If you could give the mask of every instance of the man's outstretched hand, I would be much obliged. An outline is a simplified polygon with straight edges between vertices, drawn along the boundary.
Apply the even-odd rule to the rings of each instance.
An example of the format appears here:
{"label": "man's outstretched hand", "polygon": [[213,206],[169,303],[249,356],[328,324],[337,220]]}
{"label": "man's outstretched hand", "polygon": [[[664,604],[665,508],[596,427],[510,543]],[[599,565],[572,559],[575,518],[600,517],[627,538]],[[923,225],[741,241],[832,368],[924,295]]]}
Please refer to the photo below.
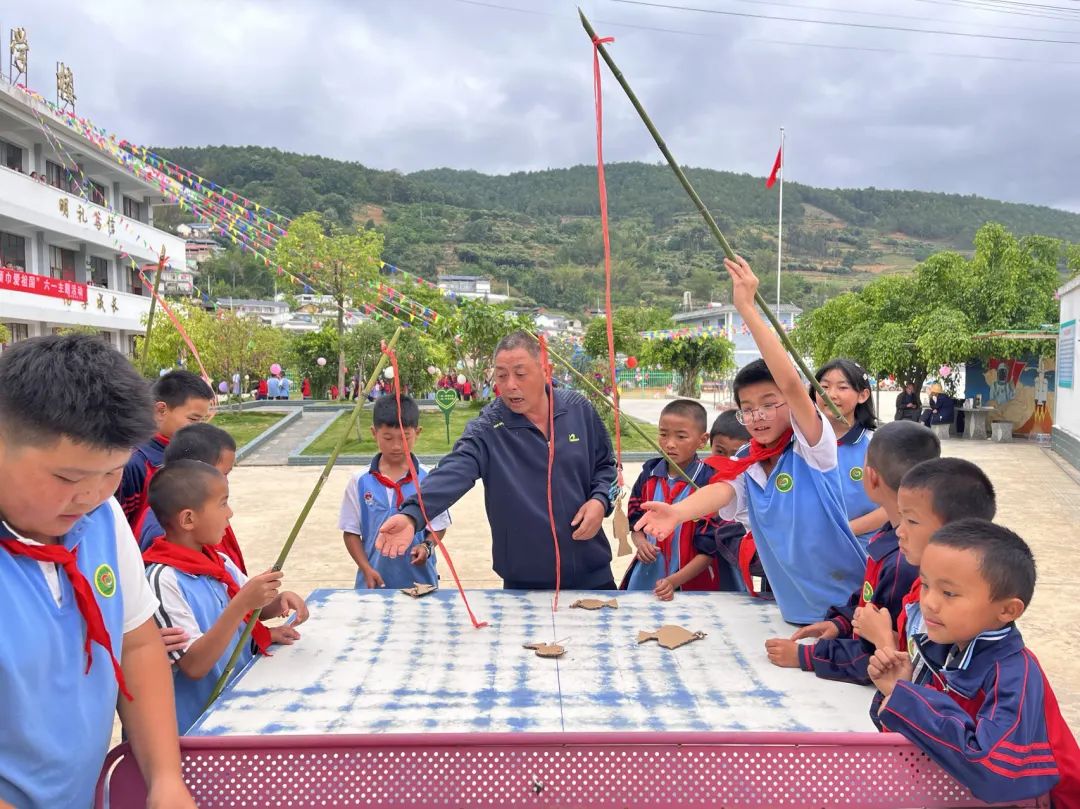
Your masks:
{"label": "man's outstretched hand", "polygon": [[396,558],[405,554],[410,548],[417,529],[411,518],[403,514],[395,514],[387,519],[382,525],[376,540],[376,549],[384,556],[390,558]]}

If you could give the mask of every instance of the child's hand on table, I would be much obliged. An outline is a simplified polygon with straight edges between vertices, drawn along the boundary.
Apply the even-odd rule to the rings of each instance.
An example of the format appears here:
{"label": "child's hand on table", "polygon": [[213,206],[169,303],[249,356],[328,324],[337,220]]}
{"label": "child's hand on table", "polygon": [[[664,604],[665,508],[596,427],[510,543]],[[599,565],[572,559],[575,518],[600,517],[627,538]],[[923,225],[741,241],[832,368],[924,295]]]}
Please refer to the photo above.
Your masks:
{"label": "child's hand on table", "polygon": [[878,649],[871,658],[868,664],[868,672],[871,679],[880,692],[887,698],[892,694],[897,682],[901,680],[910,680],[913,670],[912,663],[907,653],[892,649]]}
{"label": "child's hand on table", "polygon": [[657,581],[654,589],[654,593],[661,601],[673,601],[675,589],[670,580],[666,578],[662,578]]}
{"label": "child's hand on table", "polygon": [[363,574],[366,586],[369,589],[373,589],[385,587],[385,583],[381,575],[375,569],[367,569]]}
{"label": "child's hand on table", "polygon": [[790,636],[790,641],[797,641],[801,639],[814,638],[826,640],[838,638],[839,630],[835,623],[828,621],[820,621],[800,628]]}
{"label": "child's hand on table", "polygon": [[272,643],[284,645],[290,645],[300,638],[300,633],[295,629],[293,625],[284,625],[275,627],[269,629]]}
{"label": "child's hand on table", "polygon": [[781,667],[798,668],[798,644],[792,640],[783,638],[771,638],[766,641],[765,645],[768,658],[774,665]]}
{"label": "child's hand on table", "polygon": [[676,509],[673,505],[658,501],[650,501],[642,504],[644,514],[633,527],[635,531],[641,531],[661,540],[672,534],[679,523]]}
{"label": "child's hand on table", "polygon": [[281,594],[281,617],[288,617],[291,613],[295,613],[296,617],[291,626],[297,626],[305,622],[309,617],[309,612],[304,599],[294,592],[288,591]]}

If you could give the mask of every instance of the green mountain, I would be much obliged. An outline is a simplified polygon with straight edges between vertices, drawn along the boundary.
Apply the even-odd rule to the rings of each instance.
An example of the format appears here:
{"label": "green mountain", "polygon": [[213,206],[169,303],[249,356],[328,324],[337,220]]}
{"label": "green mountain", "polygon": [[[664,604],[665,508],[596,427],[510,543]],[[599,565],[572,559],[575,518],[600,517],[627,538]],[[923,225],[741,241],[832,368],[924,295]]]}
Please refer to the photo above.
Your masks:
{"label": "green mountain", "polygon": [[[376,227],[386,235],[385,260],[432,280],[440,272],[485,275],[518,296],[550,308],[576,312],[593,303],[603,287],[602,254],[595,166],[495,175],[441,168],[407,174],[372,169],[359,164],[262,147],[156,148],[158,154],[289,217],[316,209],[335,222]],[[969,250],[974,232],[986,221],[999,221],[1017,235],[1038,233],[1080,243],[1080,215],[1041,206],[1007,203],[973,196],[871,189],[825,189],[789,182],[784,190],[783,298],[808,308],[845,289],[860,285],[880,273],[906,270],[933,252],[944,249]],[[658,164],[618,163],[606,166],[617,303],[675,306],[689,290],[697,301],[726,298],[726,285],[716,270],[722,258],[712,238],[667,166]],[[763,278],[763,295],[775,297],[777,198],[760,177],[705,169],[687,169],[688,175],[732,243],[758,267]]]}

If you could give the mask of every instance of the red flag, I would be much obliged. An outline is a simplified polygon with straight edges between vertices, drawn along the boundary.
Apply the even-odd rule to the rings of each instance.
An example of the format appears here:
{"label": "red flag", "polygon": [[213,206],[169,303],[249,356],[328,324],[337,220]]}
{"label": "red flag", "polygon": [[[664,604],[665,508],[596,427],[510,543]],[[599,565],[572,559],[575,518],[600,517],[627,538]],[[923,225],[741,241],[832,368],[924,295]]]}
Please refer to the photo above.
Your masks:
{"label": "red flag", "polygon": [[776,181],[778,173],[782,166],[782,146],[778,151],[778,152],[770,174],[765,183],[766,188],[772,188]]}

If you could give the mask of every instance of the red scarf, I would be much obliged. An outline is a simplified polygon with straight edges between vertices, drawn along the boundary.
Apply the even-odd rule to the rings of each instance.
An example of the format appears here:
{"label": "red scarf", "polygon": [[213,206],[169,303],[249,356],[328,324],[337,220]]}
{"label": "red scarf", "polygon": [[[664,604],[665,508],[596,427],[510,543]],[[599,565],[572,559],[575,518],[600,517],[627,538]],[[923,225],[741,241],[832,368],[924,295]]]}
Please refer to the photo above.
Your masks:
{"label": "red scarf", "polygon": [[702,461],[716,472],[710,479],[709,483],[734,480],[738,475],[744,472],[755,463],[767,460],[782,454],[787,448],[793,435],[793,430],[789,427],[772,447],[767,447],[752,439],[750,443],[750,452],[745,458],[733,459],[713,454]]}
{"label": "red scarf", "polygon": [[60,544],[47,546],[29,545],[14,539],[0,539],[0,545],[14,556],[25,556],[40,562],[47,562],[60,565],[71,584],[78,610],[86,625],[86,633],[84,646],[87,662],[85,673],[89,672],[92,664],[92,642],[98,643],[109,653],[120,692],[130,701],[134,698],[127,690],[121,666],[112,651],[111,640],[99,606],[88,581],[77,566],[77,549],[69,550]]}
{"label": "red scarf", "polygon": [[225,554],[238,568],[242,572],[247,575],[246,565],[236,537],[231,525],[227,525],[221,540],[213,549]]}
{"label": "red scarf", "polygon": [[[677,535],[680,549],[680,567],[685,566],[693,555],[692,540],[695,522],[687,520],[673,534],[657,542],[657,547],[661,552],[665,561],[665,570],[670,572],[671,560],[674,542]],[[671,484],[666,476],[652,476],[646,489],[646,497],[650,500],[661,500],[669,505],[675,503],[689,485],[687,480],[681,479]],[[656,497],[658,488],[662,490],[662,498]]]}
{"label": "red scarf", "polygon": [[[204,548],[200,553],[158,537],[143,554],[145,564],[161,563],[191,575],[205,575],[210,577],[224,585],[229,599],[233,599],[241,589],[226,567],[222,558],[216,551],[210,548]],[[269,630],[260,622],[256,622],[252,633],[252,637],[260,653],[266,655],[271,639]],[[249,611],[242,619],[245,624],[252,617]]]}
{"label": "red scarf", "polygon": [[400,509],[405,499],[403,488],[404,485],[414,482],[413,474],[411,470],[399,481],[395,481],[376,470],[371,470],[372,477],[381,484],[388,489],[392,489],[395,493],[395,498],[396,506]]}

